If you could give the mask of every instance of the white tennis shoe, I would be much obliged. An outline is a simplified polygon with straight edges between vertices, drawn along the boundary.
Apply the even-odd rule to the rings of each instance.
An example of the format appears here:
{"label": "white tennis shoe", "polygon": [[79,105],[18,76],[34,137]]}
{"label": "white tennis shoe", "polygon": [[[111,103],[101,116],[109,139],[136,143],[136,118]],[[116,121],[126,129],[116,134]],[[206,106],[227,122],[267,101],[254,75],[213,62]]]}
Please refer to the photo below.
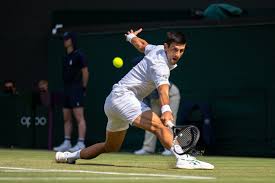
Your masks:
{"label": "white tennis shoe", "polygon": [[186,154],[185,156],[183,155],[182,154],[182,158],[177,158],[176,167],[176,168],[185,169],[205,169],[210,170],[214,169],[214,165],[213,165],[209,163],[197,160],[196,158]]}
{"label": "white tennis shoe", "polygon": [[57,163],[62,163],[75,164],[75,160],[77,159],[71,157],[70,155],[73,153],[67,152],[56,152],[55,159]]}

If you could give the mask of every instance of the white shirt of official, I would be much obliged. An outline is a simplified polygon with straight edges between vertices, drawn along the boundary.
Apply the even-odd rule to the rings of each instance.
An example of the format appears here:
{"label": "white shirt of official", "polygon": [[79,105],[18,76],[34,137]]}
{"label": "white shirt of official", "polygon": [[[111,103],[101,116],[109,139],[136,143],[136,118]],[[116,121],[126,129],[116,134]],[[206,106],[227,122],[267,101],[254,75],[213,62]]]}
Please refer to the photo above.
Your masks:
{"label": "white shirt of official", "polygon": [[141,101],[148,95],[156,88],[163,84],[169,84],[170,70],[174,69],[177,65],[173,65],[169,63],[163,45],[152,45],[148,44],[145,48],[145,57],[122,78],[118,83],[113,86],[113,91],[118,93],[131,92]]}

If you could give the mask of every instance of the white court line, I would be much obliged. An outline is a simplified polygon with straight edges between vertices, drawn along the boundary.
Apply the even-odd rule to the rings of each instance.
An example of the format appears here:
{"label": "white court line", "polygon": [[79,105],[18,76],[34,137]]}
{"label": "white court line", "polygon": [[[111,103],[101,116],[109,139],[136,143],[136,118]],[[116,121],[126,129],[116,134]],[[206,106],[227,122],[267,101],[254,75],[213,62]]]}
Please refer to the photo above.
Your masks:
{"label": "white court line", "polygon": [[[215,177],[195,176],[174,175],[168,174],[151,174],[137,173],[117,172],[103,172],[99,171],[79,170],[70,170],[50,169],[37,169],[31,168],[11,167],[0,167],[0,172],[12,172],[10,171],[17,172],[28,172],[47,173],[53,172],[56,173],[83,173],[94,174],[113,175],[133,176],[141,176],[139,177],[138,178],[147,177],[151,177],[151,178],[155,177],[167,179],[198,179],[203,180],[216,179]],[[126,177],[132,179],[134,179],[138,177]]]}
{"label": "white court line", "polygon": [[[106,180],[110,181],[119,180],[156,180],[156,177],[118,177],[0,177],[0,181],[62,181],[78,181],[97,180]],[[174,180],[177,178],[167,178],[163,177],[159,179],[166,180]]]}

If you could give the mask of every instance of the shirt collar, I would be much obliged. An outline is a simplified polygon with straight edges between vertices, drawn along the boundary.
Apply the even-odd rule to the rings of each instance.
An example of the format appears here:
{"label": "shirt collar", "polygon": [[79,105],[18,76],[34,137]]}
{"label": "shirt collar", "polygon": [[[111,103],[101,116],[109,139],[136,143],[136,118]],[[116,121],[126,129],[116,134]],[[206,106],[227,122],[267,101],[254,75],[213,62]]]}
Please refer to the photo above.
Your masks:
{"label": "shirt collar", "polygon": [[168,62],[168,61],[167,59],[167,64],[170,70],[172,70],[176,68],[177,66],[177,64],[173,65]]}

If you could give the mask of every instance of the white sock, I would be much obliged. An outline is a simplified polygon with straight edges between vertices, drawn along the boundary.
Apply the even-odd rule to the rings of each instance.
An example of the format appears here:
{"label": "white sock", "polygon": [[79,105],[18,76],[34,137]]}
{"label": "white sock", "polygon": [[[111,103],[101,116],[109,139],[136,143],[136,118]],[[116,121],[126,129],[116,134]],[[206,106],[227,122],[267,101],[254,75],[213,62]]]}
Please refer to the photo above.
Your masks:
{"label": "white sock", "polygon": [[175,152],[174,150],[174,146],[172,146],[170,150],[175,156],[177,159],[180,158],[180,155]]}
{"label": "white sock", "polygon": [[190,160],[196,159],[196,158],[191,156],[188,154],[183,154],[183,152],[182,148],[178,145],[175,145],[171,147],[170,151],[175,155],[177,159],[181,159]]}

